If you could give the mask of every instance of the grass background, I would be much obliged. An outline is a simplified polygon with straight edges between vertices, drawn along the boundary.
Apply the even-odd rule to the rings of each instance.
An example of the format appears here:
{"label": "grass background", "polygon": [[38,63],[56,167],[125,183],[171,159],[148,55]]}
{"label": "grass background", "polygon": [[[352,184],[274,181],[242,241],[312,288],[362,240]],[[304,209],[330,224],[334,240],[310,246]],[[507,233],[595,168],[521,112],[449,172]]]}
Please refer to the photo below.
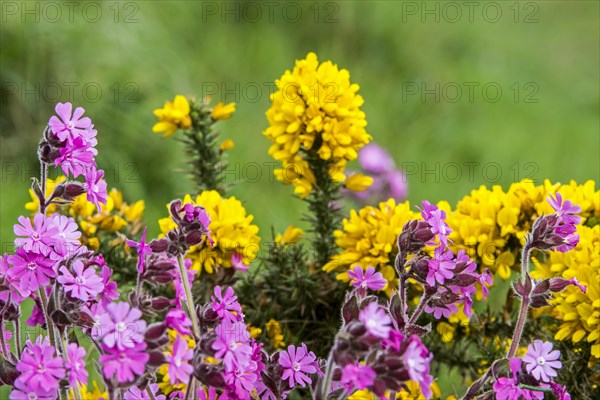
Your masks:
{"label": "grass background", "polygon": [[[27,200],[30,177],[37,173],[36,145],[57,101],[70,101],[84,107],[99,131],[98,165],[106,171],[110,186],[122,190],[127,201],[146,200],[146,221],[152,234],[159,232],[156,220],[166,212],[164,204],[188,191],[192,183],[179,171],[186,166],[179,142],[152,134],[153,110],[178,94],[201,96],[211,94],[213,99],[238,102],[234,119],[219,124],[225,138],[232,138],[237,145],[230,153],[229,181],[240,181],[231,192],[243,201],[268,241],[272,226],[281,231],[290,223],[298,224],[305,205],[291,196],[292,190],[272,179],[273,160],[266,154],[270,142],[260,134],[266,128],[265,112],[269,106],[268,93],[275,80],[310,50],[350,71],[352,81],[360,84],[371,135],[408,171],[409,199],[414,203],[423,199],[456,201],[480,185],[507,185],[524,177],[562,181],[599,179],[599,116],[600,54],[599,3],[594,1],[475,2],[471,14],[464,2],[424,2],[362,1],[318,2],[256,2],[252,3],[181,1],[124,1],[76,5],[71,16],[67,4],[57,1],[61,15],[43,2],[3,2],[0,29],[0,67],[1,91],[0,128],[2,171],[0,191],[0,241],[7,252],[13,242],[12,227]],[[474,87],[472,100],[467,85]],[[497,97],[494,86],[503,90]],[[457,99],[456,87],[463,91]]]}
{"label": "grass background", "polygon": [[[370,1],[313,2],[268,3],[174,1],[96,2],[94,7],[78,5],[69,16],[69,7],[59,1],[60,19],[53,8],[37,2],[16,3],[17,12],[3,4],[1,47],[2,111],[0,126],[2,143],[1,242],[12,242],[11,227],[28,195],[29,177],[36,172],[35,147],[56,101],[70,101],[84,107],[99,131],[99,165],[106,170],[110,185],[121,189],[128,200],[146,199],[148,226],[156,234],[156,219],[165,212],[165,203],[189,190],[190,182],[178,170],[185,167],[179,142],[162,139],[150,131],[155,119],[151,111],[176,94],[199,95],[212,94],[213,99],[239,102],[234,118],[220,125],[224,135],[237,143],[230,155],[229,181],[241,181],[231,192],[243,200],[265,236],[273,225],[277,230],[299,220],[304,205],[291,197],[291,189],[273,181],[267,139],[261,134],[266,126],[265,112],[269,106],[268,93],[275,80],[310,50],[350,71],[352,81],[360,84],[369,130],[375,141],[385,146],[408,172],[409,198],[412,202],[447,200],[453,203],[479,185],[507,184],[525,177],[558,181],[597,179],[599,172],[599,4],[592,1],[476,2],[471,12],[463,3]],[[255,180],[256,168],[248,163],[259,163],[261,176]],[[472,100],[467,85],[473,85]]]}

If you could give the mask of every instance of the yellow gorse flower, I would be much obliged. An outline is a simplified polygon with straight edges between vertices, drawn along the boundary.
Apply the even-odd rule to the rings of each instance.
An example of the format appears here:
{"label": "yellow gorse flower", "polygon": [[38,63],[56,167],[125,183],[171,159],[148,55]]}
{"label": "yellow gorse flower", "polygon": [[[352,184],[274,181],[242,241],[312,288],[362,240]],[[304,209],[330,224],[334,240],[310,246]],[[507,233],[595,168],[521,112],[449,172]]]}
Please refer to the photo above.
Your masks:
{"label": "yellow gorse flower", "polygon": [[301,229],[293,225],[288,226],[283,234],[277,234],[275,238],[275,243],[279,245],[295,244],[301,239],[305,232]]}
{"label": "yellow gorse flower", "polygon": [[568,340],[574,343],[585,341],[592,344],[591,353],[594,358],[600,359],[600,225],[589,227],[579,225],[577,232],[580,236],[580,241],[574,250],[564,253],[552,251],[544,264],[534,260],[536,267],[532,274],[534,278],[547,278],[560,276],[566,279],[577,278],[580,283],[586,287],[585,294],[578,287],[570,286],[563,291],[555,294],[550,302],[553,306],[550,312],[561,322],[555,336],[555,340]]}
{"label": "yellow gorse flower", "polygon": [[[365,130],[367,123],[364,112],[360,109],[364,99],[358,94],[359,86],[350,82],[350,75],[347,70],[339,68],[329,60],[319,64],[316,53],[309,53],[305,59],[298,60],[292,71],[287,70],[276,83],[278,90],[271,95],[272,104],[266,114],[270,126],[263,133],[273,142],[268,153],[282,164],[284,172],[275,171],[276,178],[294,186],[297,195],[304,198],[312,189],[314,178],[300,156],[304,152],[312,149],[315,142],[319,142],[319,148],[315,150],[321,159],[331,161],[339,173],[329,172],[338,175],[334,180],[340,182],[346,177],[340,172],[345,170],[347,161],[356,159],[358,150],[370,141],[371,137]],[[299,166],[292,175],[286,173],[290,165]]]}
{"label": "yellow gorse flower", "polygon": [[345,182],[346,189],[357,192],[363,191],[367,190],[369,186],[373,183],[373,178],[369,176],[358,173],[353,175],[349,176]]}
{"label": "yellow gorse flower", "polygon": [[[201,272],[213,273],[215,268],[219,267],[228,268],[232,267],[232,257],[235,252],[242,256],[244,264],[248,264],[255,259],[258,253],[260,239],[257,234],[259,229],[256,225],[252,224],[253,216],[248,214],[241,202],[234,197],[224,198],[215,190],[201,192],[193,201],[190,195],[186,195],[183,200],[184,205],[189,203],[203,206],[209,214],[211,221],[209,228],[211,236],[215,243],[212,248],[207,242],[200,245],[192,246],[186,255],[192,262],[192,269]],[[170,217],[159,219],[159,225],[163,235],[176,226]]]}
{"label": "yellow gorse flower", "polygon": [[227,151],[232,149],[236,146],[235,145],[234,141],[230,139],[226,139],[220,144],[219,149],[222,151]]}
{"label": "yellow gorse flower", "polygon": [[[346,271],[354,265],[359,265],[364,268],[372,266],[379,270],[390,283],[395,282],[395,272],[393,266],[394,258],[397,251],[397,237],[400,233],[405,223],[412,219],[420,218],[419,214],[411,211],[409,202],[397,204],[393,198],[385,202],[381,202],[378,207],[368,206],[358,211],[351,210],[349,218],[343,219],[343,229],[335,231],[336,243],[342,250],[340,254],[333,257],[323,268],[326,272],[343,271],[337,277],[342,280],[348,280]],[[387,292],[391,294],[392,285],[388,285]]]}
{"label": "yellow gorse flower", "polygon": [[191,125],[190,106],[188,101],[185,96],[177,95],[173,102],[169,101],[166,101],[164,107],[156,109],[153,112],[158,119],[158,120],[153,127],[153,132],[165,132],[161,137],[165,138],[172,136],[178,129],[188,129]]}
{"label": "yellow gorse flower", "polygon": [[232,114],[236,111],[236,104],[232,102],[226,105],[222,102],[220,102],[215,105],[211,111],[211,117],[215,120],[225,120],[231,118]]}
{"label": "yellow gorse flower", "polygon": [[91,385],[85,386],[80,386],[82,398],[86,400],[108,400],[108,392],[104,391],[100,391],[99,387],[94,380]]}
{"label": "yellow gorse flower", "polygon": [[279,322],[271,318],[266,324],[266,328],[267,334],[269,338],[274,349],[286,346],[283,340],[283,336]]}

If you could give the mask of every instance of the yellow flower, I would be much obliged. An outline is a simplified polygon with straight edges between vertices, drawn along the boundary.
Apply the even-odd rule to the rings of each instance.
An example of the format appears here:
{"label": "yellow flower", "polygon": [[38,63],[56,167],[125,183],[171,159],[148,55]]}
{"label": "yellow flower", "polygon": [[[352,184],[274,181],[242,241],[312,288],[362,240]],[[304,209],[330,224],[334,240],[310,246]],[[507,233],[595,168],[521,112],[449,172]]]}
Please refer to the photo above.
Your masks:
{"label": "yellow flower", "polygon": [[220,147],[219,147],[222,152],[230,150],[234,148],[235,147],[235,143],[231,139],[227,139],[220,144]]}
{"label": "yellow flower", "polygon": [[222,102],[220,102],[215,105],[211,111],[211,115],[214,120],[225,120],[231,118],[232,114],[236,111],[236,104],[232,102],[226,105]]}
{"label": "yellow flower", "polygon": [[576,232],[580,235],[580,242],[574,250],[566,253],[552,252],[545,263],[535,262],[536,267],[532,274],[535,278],[547,278],[560,276],[566,279],[577,278],[580,283],[586,287],[585,293],[575,286],[569,286],[564,291],[554,294],[551,312],[560,322],[559,328],[555,335],[555,340],[568,340],[575,343],[585,340],[592,345],[591,349],[592,357],[600,359],[600,225],[596,225],[592,228],[579,225]]}
{"label": "yellow flower", "polygon": [[153,127],[153,132],[165,132],[161,137],[166,138],[172,135],[179,129],[188,129],[191,125],[190,106],[188,100],[183,95],[177,95],[173,102],[167,100],[163,108],[156,109],[153,111],[154,115],[158,118],[158,122]]}
{"label": "yellow flower", "polygon": [[454,339],[456,328],[456,326],[443,321],[438,323],[436,327],[437,332],[440,334],[442,341],[447,343],[452,341]]}
{"label": "yellow flower", "polygon": [[[305,59],[296,61],[293,71],[288,71],[276,82],[278,90],[271,95],[271,106],[266,114],[270,126],[263,133],[273,142],[268,153],[282,164],[283,170],[275,170],[276,179],[295,185],[295,193],[303,198],[311,191],[314,183],[314,177],[303,157],[305,152],[315,150],[320,159],[332,161],[331,177],[334,181],[341,182],[346,178],[343,174],[347,161],[356,159],[358,150],[370,141],[372,137],[364,130],[367,124],[364,113],[360,108],[363,103],[362,97],[357,94],[359,86],[350,82],[349,72],[328,61],[319,64],[317,57],[314,53],[309,53]],[[286,171],[292,165],[296,170],[290,173]],[[312,149],[315,141],[319,142],[319,148]]]}
{"label": "yellow flower", "polygon": [[272,345],[274,349],[286,346],[283,340],[283,335],[281,331],[281,327],[278,321],[271,319],[266,324],[266,330]]}
{"label": "yellow flower", "polygon": [[90,385],[86,386],[80,386],[82,398],[86,400],[108,400],[108,392],[104,391],[100,391],[99,387],[94,380],[92,383],[92,388],[90,388]]}
{"label": "yellow flower", "polygon": [[[408,400],[425,400],[425,398],[421,392],[420,387],[418,383],[414,381],[408,381],[406,385],[407,389],[401,390],[397,395],[397,399]],[[432,394],[432,398],[436,399],[440,399],[440,392],[439,387],[436,382],[433,382],[431,386]]]}
{"label": "yellow flower", "polygon": [[[235,252],[242,256],[244,264],[248,264],[256,258],[259,248],[258,226],[252,224],[253,216],[248,214],[241,202],[234,197],[224,198],[215,190],[201,192],[193,202],[190,195],[186,195],[183,200],[184,204],[192,203],[203,206],[209,214],[211,221],[209,228],[212,237],[215,243],[213,247],[206,243],[191,247],[186,255],[192,262],[192,268],[199,272],[204,270],[208,273],[213,273],[214,269],[218,267],[228,268],[232,267],[232,257]],[[170,217],[159,220],[160,229],[164,235],[176,226],[170,218]]]}
{"label": "yellow flower", "polygon": [[275,238],[275,243],[279,245],[295,244],[299,241],[304,234],[303,230],[293,225],[288,226],[283,234],[277,234]]}
{"label": "yellow flower", "polygon": [[358,173],[348,177],[345,183],[345,187],[349,190],[357,192],[363,191],[367,190],[369,186],[373,183],[373,178],[369,176]]}
{"label": "yellow flower", "polygon": [[[336,243],[342,250],[340,254],[333,257],[322,269],[327,272],[340,271],[344,272],[354,265],[359,265],[364,268],[373,266],[389,278],[395,276],[393,268],[393,258],[397,252],[397,237],[400,233],[405,223],[412,219],[420,218],[419,214],[411,211],[409,202],[397,204],[393,198],[381,203],[377,207],[367,206],[358,211],[351,210],[349,218],[343,220],[343,229],[335,231]],[[340,274],[336,277],[341,280],[347,280],[346,274]],[[391,293],[393,286],[389,285],[386,292]]]}

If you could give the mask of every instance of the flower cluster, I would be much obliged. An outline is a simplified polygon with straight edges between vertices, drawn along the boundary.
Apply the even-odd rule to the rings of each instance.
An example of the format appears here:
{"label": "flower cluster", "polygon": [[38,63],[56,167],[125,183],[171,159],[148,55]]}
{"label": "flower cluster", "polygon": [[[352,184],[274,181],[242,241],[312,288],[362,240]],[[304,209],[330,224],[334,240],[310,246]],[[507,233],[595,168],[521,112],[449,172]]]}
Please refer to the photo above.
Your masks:
{"label": "flower cluster", "polygon": [[553,350],[553,345],[548,342],[543,342],[537,339],[533,344],[529,345],[526,353],[523,358],[511,358],[509,362],[510,370],[510,375],[507,377],[500,377],[493,385],[496,400],[544,399],[544,392],[551,392],[560,400],[570,400],[571,396],[562,385],[553,382],[553,378],[557,376],[556,370],[561,368],[563,364],[559,361],[560,353],[558,350]]}
{"label": "flower cluster", "polygon": [[348,174],[349,176],[345,184],[348,191],[348,195],[356,199],[363,204],[370,204],[392,198],[398,201],[403,200],[407,194],[407,180],[405,175],[402,171],[397,169],[394,160],[386,150],[375,143],[369,143],[358,152],[358,160],[360,164],[362,173]]}
{"label": "flower cluster", "polygon": [[[252,224],[253,216],[248,214],[240,201],[234,197],[224,198],[216,191],[205,191],[192,200],[191,196],[186,195],[183,200],[184,205],[202,205],[208,214],[210,222],[207,226],[215,245],[204,243],[191,245],[185,256],[192,261],[192,268],[200,273],[203,270],[210,274],[218,268],[232,268],[246,270],[249,263],[256,258],[259,249],[258,246],[260,239],[257,235],[258,227]],[[171,218],[167,217],[159,221],[161,231],[165,234],[174,228],[175,224]]]}
{"label": "flower cluster", "polygon": [[271,95],[272,106],[266,113],[270,125],[263,133],[273,142],[268,153],[282,163],[282,169],[275,171],[276,178],[294,186],[296,194],[303,197],[310,193],[315,182],[314,172],[307,161],[306,154],[312,151],[317,157],[330,163],[329,173],[334,181],[340,182],[345,179],[344,172],[347,161],[356,159],[360,148],[369,142],[371,138],[365,130],[367,124],[364,113],[360,108],[363,103],[362,97],[357,94],[359,86],[350,82],[349,72],[328,61],[319,64],[316,54],[310,52],[305,59],[296,61],[293,71],[288,71],[276,82],[278,90]]}

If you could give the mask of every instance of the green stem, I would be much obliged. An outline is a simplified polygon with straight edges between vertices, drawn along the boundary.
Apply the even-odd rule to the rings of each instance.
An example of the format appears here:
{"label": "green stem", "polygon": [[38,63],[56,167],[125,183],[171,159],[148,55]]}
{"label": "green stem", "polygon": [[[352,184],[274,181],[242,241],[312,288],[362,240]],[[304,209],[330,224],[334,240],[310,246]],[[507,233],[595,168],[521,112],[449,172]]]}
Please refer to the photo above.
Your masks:
{"label": "green stem", "polygon": [[192,326],[194,334],[197,340],[199,340],[201,336],[195,307],[187,274],[187,271],[184,264],[183,255],[178,255],[178,261],[180,276],[183,286],[185,294],[186,300],[186,304],[190,318],[192,322]]}
{"label": "green stem", "polygon": [[412,324],[417,323],[416,322],[423,311],[429,298],[430,297],[425,294],[424,292],[417,307],[414,312],[409,321],[409,324]]}
{"label": "green stem", "polygon": [[50,344],[58,350],[56,341],[55,337],[55,333],[53,324],[48,314],[47,308],[48,306],[48,299],[46,294],[44,288],[39,288],[38,293],[40,298],[40,302],[42,306],[43,315],[45,320]]}

